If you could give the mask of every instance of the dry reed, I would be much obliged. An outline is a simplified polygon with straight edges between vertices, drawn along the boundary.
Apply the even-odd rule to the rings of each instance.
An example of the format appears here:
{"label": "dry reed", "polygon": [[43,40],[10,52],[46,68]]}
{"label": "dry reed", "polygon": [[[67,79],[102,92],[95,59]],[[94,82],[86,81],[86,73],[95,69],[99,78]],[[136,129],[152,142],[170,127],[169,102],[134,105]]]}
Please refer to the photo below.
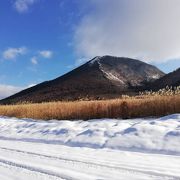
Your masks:
{"label": "dry reed", "polygon": [[14,117],[23,118],[46,119],[44,120],[53,119],[57,119],[61,120],[64,119],[73,120],[78,119],[82,119],[87,120],[85,119],[104,118],[121,118],[125,119],[127,118],[146,117],[155,117],[162,116],[175,113],[180,113],[180,97],[178,94],[170,95],[156,95],[157,96],[147,95],[143,95],[135,97],[127,97],[118,99],[110,100],[85,101],[63,102],[53,102],[37,104],[29,104],[7,105],[0,105],[0,115]]}

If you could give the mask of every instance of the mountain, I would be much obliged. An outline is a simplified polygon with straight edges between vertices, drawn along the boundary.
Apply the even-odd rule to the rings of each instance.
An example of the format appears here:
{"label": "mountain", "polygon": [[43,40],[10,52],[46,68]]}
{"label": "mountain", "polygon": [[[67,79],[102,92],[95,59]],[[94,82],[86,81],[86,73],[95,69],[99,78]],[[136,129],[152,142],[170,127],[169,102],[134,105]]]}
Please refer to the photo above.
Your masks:
{"label": "mountain", "polygon": [[171,87],[171,86],[173,87],[180,86],[180,68],[177,69],[177,70],[165,75],[165,76],[162,77],[158,79],[151,84],[150,83],[150,87],[149,88],[153,90],[156,90],[164,88],[167,86]]}
{"label": "mountain", "polygon": [[33,102],[37,103],[42,102],[64,100],[92,99],[102,99],[107,98],[118,97],[123,94],[131,94],[136,92],[136,87],[140,87],[144,85],[144,83],[151,82],[165,75],[164,73],[154,66],[148,64],[134,59],[118,57],[108,56],[103,56],[101,57],[97,57],[64,75],[53,80],[44,82],[35,86],[22,91],[16,94],[5,99],[0,101],[1,104],[7,104],[23,102]]}

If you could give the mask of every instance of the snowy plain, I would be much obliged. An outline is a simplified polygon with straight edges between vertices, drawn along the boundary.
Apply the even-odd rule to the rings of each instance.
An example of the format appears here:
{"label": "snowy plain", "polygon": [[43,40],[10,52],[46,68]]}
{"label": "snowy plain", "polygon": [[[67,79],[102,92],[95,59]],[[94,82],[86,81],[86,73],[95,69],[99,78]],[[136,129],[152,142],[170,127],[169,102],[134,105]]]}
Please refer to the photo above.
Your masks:
{"label": "snowy plain", "polygon": [[27,119],[21,119],[4,117],[0,117],[0,179],[4,180],[9,179],[16,179],[20,180],[29,179],[37,180],[42,179],[99,179],[121,179],[125,180],[155,179],[175,179],[180,180],[180,114],[175,114],[160,118],[122,120],[116,119],[106,119],[83,121],[79,120],[75,121],[59,121],[55,120],[47,121]]}

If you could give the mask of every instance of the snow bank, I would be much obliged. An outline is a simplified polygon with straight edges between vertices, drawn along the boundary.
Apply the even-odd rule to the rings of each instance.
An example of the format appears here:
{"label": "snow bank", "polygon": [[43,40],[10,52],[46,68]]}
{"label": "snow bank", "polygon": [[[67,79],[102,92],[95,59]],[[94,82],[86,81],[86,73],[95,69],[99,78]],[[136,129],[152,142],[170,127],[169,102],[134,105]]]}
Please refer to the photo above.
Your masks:
{"label": "snow bank", "polygon": [[136,151],[142,151],[180,154],[180,114],[176,114],[168,116],[157,119],[140,119],[124,120],[106,119],[100,120],[80,121],[82,120],[74,121],[59,121],[55,120],[47,121],[43,121],[27,119],[21,119],[4,117],[0,117],[0,139],[18,140],[27,141],[42,142],[54,144],[61,144],[71,146],[81,147],[102,148],[106,148],[121,149]]}

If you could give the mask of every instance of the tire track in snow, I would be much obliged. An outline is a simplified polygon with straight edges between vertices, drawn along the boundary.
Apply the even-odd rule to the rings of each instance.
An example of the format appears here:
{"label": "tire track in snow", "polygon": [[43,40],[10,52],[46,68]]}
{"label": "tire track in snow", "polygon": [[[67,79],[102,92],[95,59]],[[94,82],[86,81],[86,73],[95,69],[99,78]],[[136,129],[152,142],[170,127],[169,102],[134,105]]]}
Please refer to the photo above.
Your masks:
{"label": "tire track in snow", "polygon": [[13,166],[14,167],[23,169],[38,173],[44,174],[49,176],[53,176],[61,179],[62,180],[74,180],[74,178],[69,177],[65,175],[61,175],[50,171],[45,169],[39,168],[38,168],[31,166],[15,162],[0,158],[0,164],[4,164],[9,166]]}
{"label": "tire track in snow", "polygon": [[24,179],[29,180],[46,180],[44,179],[49,180],[63,180],[65,179],[54,177],[56,176],[49,176],[49,175],[37,172],[28,170],[27,169],[23,169],[15,166],[11,166],[7,164],[3,163],[0,162],[0,171],[1,171],[0,175],[0,179],[3,180],[26,180]]}
{"label": "tire track in snow", "polygon": [[[31,152],[25,151],[9,148],[4,147],[0,147],[0,149],[7,151],[14,152],[22,154],[25,154],[33,156],[47,158],[51,160],[57,160],[67,164],[67,163],[73,165],[71,166],[75,166],[79,167],[80,165],[87,166],[85,167],[89,169],[92,168],[94,169],[99,168],[103,168],[106,170],[115,170],[121,172],[133,174],[141,174],[145,175],[152,176],[152,178],[156,178],[161,179],[161,178],[166,179],[176,180],[180,180],[180,177],[163,173],[155,172],[151,170],[142,170],[130,167],[123,167],[123,165],[117,167],[112,165],[107,165],[98,163],[82,161],[78,160],[65,158],[54,156],[53,156],[42,154]],[[50,171],[39,168],[36,168],[32,166],[29,166],[13,162],[0,159],[0,163],[3,163],[21,168],[27,169],[33,171],[34,171],[52,176],[54,176],[63,179],[70,180],[75,179],[64,175],[60,175],[56,173],[54,173]]]}

